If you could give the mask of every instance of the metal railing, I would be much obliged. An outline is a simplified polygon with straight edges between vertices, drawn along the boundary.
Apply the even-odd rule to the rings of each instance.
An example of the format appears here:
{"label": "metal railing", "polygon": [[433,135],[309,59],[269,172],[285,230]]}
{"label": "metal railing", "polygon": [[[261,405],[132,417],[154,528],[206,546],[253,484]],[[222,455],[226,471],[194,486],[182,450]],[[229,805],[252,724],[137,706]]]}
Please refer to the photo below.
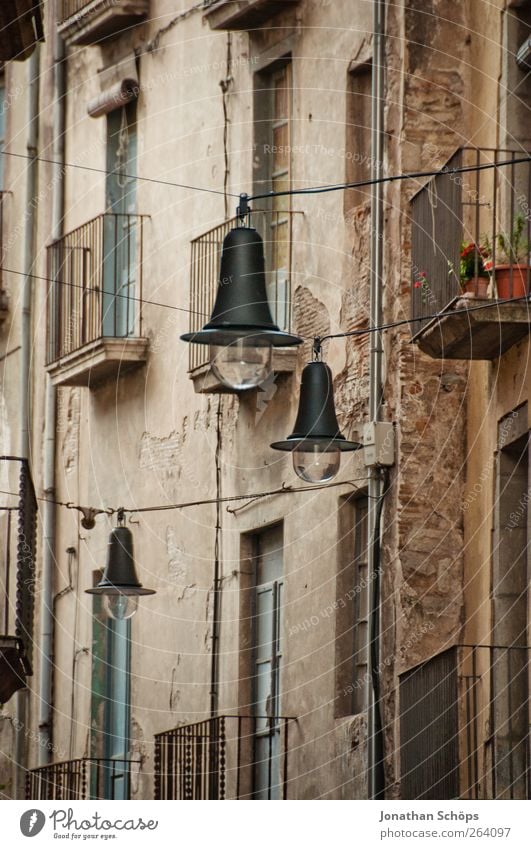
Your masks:
{"label": "metal railing", "polygon": [[48,277],[51,281],[48,300],[48,347],[47,364],[52,363],[86,344],[103,337],[115,337],[141,336],[143,222],[146,216],[126,214],[104,213],[89,221],[50,245],[48,249]]}
{"label": "metal railing", "polygon": [[472,646],[460,645],[446,650],[400,676],[400,731],[401,799],[521,799],[530,797],[529,678],[530,647],[521,646]]}
{"label": "metal railing", "polygon": [[[411,297],[412,336],[421,331],[429,319],[421,319],[444,309],[461,293],[459,268],[462,243],[477,245],[489,258],[493,282],[498,279],[496,268],[505,266],[509,279],[508,295],[500,295],[497,282],[493,293],[499,297],[518,297],[523,287],[529,293],[531,281],[531,266],[529,262],[529,247],[531,243],[531,162],[516,163],[527,154],[521,151],[464,147],[457,150],[445,166],[446,172],[432,178],[411,200],[412,233],[411,238],[412,280]],[[507,242],[513,232],[518,218],[522,219],[523,226],[518,255],[503,256],[500,244],[500,237]],[[481,166],[509,161],[509,165],[455,174],[451,173],[453,168]],[[482,261],[480,251],[474,253],[476,273]],[[479,290],[476,282],[471,291],[477,295]]]}
{"label": "metal railing", "polygon": [[59,7],[59,23],[63,23],[70,18],[78,14],[87,7],[93,4],[93,0],[62,0],[62,1]]}
{"label": "metal railing", "polygon": [[[281,210],[270,212],[255,210],[251,216],[252,226],[256,227],[264,242],[264,250],[266,262],[266,284],[268,297],[273,319],[282,330],[291,331],[291,280],[292,272],[291,229],[294,212]],[[198,332],[208,320],[212,311],[217,291],[223,242],[224,238],[233,227],[238,226],[239,218],[232,218],[202,234],[191,242],[190,304],[190,313],[189,332]],[[206,365],[209,361],[208,346],[192,344],[189,347],[189,372]],[[288,234],[284,241],[277,234],[286,226]],[[280,253],[285,261],[281,268],[275,259]]]}
{"label": "metal railing", "polygon": [[[225,715],[177,728],[155,735],[155,799],[198,800],[252,799],[256,797],[256,764],[255,750],[257,723],[265,717]],[[272,729],[278,732],[281,743],[280,753],[274,751],[271,744],[265,763],[261,763],[263,774],[268,776],[267,787],[261,786],[262,798],[287,798],[288,774],[288,725],[292,717],[279,717],[274,720],[269,719]],[[281,764],[281,769],[275,775],[275,767]]]}
{"label": "metal railing", "polygon": [[[131,767],[134,761],[127,759],[80,758],[72,760],[48,765],[28,771],[26,775],[26,800],[59,800],[130,799],[130,781]],[[120,791],[116,792],[119,784]]]}
{"label": "metal railing", "polygon": [[0,462],[20,462],[18,504],[9,504],[10,498],[3,497],[4,504],[0,508],[0,599],[2,604],[0,630],[0,702],[6,702],[16,690],[25,686],[26,675],[31,675],[33,656],[36,566],[37,503],[28,461],[14,456],[2,455]]}

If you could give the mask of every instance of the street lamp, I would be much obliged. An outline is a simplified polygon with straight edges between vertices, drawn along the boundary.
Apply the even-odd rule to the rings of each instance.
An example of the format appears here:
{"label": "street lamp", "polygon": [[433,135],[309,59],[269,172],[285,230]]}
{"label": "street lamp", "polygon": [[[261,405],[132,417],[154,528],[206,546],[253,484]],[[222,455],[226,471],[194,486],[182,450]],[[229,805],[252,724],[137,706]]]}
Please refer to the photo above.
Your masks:
{"label": "street lamp", "polygon": [[257,231],[249,226],[243,226],[243,221],[250,211],[247,204],[247,195],[241,195],[238,210],[241,225],[231,229],[224,239],[216,299],[210,319],[199,332],[182,334],[181,339],[194,344],[210,345],[210,364],[214,373],[223,384],[235,390],[246,390],[257,386],[264,382],[272,371],[272,348],[299,345],[303,340],[299,337],[282,331],[273,321],[266,293],[265,264],[263,242]]}
{"label": "street lamp", "polygon": [[312,483],[322,483],[330,480],[339,472],[341,452],[358,450],[363,447],[360,443],[348,441],[340,432],[334,405],[332,373],[328,365],[319,360],[307,364],[302,372],[298,413],[293,432],[286,440],[272,443],[271,447],[277,450],[292,451],[293,466],[296,473],[302,480]]}
{"label": "street lamp", "polygon": [[155,594],[155,590],[145,588],[140,584],[136,572],[133,553],[133,537],[131,531],[124,524],[124,510],[118,510],[118,526],[111,531],[108,544],[106,565],[102,578],[96,587],[85,590],[90,594],[102,596],[105,611],[110,618],[116,620],[125,620],[130,618],[137,612],[139,596]]}

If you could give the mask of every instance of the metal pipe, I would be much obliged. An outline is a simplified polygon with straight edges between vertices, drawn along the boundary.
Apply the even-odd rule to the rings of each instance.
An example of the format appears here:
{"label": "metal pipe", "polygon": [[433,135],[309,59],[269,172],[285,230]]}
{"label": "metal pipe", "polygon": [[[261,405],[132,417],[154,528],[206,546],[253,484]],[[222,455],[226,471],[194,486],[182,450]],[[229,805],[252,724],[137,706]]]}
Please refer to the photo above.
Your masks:
{"label": "metal pipe", "polygon": [[[369,579],[368,592],[369,604],[368,663],[371,674],[368,697],[368,799],[384,798],[383,750],[378,681],[378,661],[380,648],[379,631],[380,586],[379,575],[379,545],[381,501],[383,491],[381,474],[377,468],[370,468],[368,483],[369,506],[368,521],[368,573]],[[371,136],[371,179],[375,180],[381,176],[384,140],[383,128],[384,116],[384,68],[385,0],[373,0],[373,42]],[[379,183],[371,186],[370,293],[370,327],[382,325],[383,253],[383,186]],[[380,420],[382,399],[382,333],[373,333],[371,339],[369,366],[369,418],[371,422]]]}
{"label": "metal pipe", "polygon": [[[30,455],[30,418],[31,414],[30,393],[31,329],[31,313],[33,282],[31,277],[35,253],[36,191],[37,179],[40,49],[37,44],[27,64],[28,84],[28,122],[27,149],[28,159],[26,189],[26,213],[24,239],[23,276],[21,299],[20,410],[20,457],[27,459]],[[28,689],[18,690],[15,699],[15,712],[16,716],[14,750],[14,785],[16,798],[24,798],[25,775],[27,752],[26,742],[27,738],[26,723],[27,717]]]}
{"label": "metal pipe", "polygon": [[[55,550],[56,510],[54,502],[55,494],[56,418],[56,391],[48,374],[46,376],[45,405],[44,462],[43,480],[44,492],[47,498],[43,506],[43,554],[40,628],[39,721],[39,765],[45,765],[52,759],[53,747],[53,673],[54,639],[53,590],[56,559]],[[61,237],[63,228],[64,193],[65,119],[65,58],[64,43],[59,33],[55,32],[53,47],[53,159],[55,164],[53,168],[52,221],[51,239],[55,241]]]}

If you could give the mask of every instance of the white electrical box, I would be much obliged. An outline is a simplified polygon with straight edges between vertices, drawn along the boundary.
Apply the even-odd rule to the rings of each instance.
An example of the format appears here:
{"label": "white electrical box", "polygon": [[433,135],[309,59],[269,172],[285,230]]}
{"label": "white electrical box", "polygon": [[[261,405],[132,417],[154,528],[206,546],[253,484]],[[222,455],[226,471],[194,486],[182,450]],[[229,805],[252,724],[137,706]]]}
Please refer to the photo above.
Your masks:
{"label": "white electrical box", "polygon": [[364,463],[366,467],[383,466],[392,466],[395,461],[395,437],[393,424],[388,422],[369,422],[364,425],[364,437],[363,441],[364,449]]}

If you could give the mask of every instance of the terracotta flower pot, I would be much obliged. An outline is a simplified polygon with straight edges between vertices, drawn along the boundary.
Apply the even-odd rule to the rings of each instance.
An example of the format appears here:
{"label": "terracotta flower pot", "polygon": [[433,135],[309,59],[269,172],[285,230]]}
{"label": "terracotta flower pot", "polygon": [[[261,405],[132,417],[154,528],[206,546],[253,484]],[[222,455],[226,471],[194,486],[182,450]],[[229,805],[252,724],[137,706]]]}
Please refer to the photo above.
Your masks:
{"label": "terracotta flower pot", "polygon": [[[526,264],[516,264],[512,265],[502,265],[496,266],[495,271],[496,286],[498,298],[503,299],[524,297],[528,295],[527,286],[528,275],[531,282],[531,267]],[[511,275],[512,277],[512,288],[511,285]]]}
{"label": "terracotta flower pot", "polygon": [[487,292],[490,281],[488,277],[474,277],[465,281],[461,284],[464,293],[470,296],[475,296],[481,298],[487,298]]}

